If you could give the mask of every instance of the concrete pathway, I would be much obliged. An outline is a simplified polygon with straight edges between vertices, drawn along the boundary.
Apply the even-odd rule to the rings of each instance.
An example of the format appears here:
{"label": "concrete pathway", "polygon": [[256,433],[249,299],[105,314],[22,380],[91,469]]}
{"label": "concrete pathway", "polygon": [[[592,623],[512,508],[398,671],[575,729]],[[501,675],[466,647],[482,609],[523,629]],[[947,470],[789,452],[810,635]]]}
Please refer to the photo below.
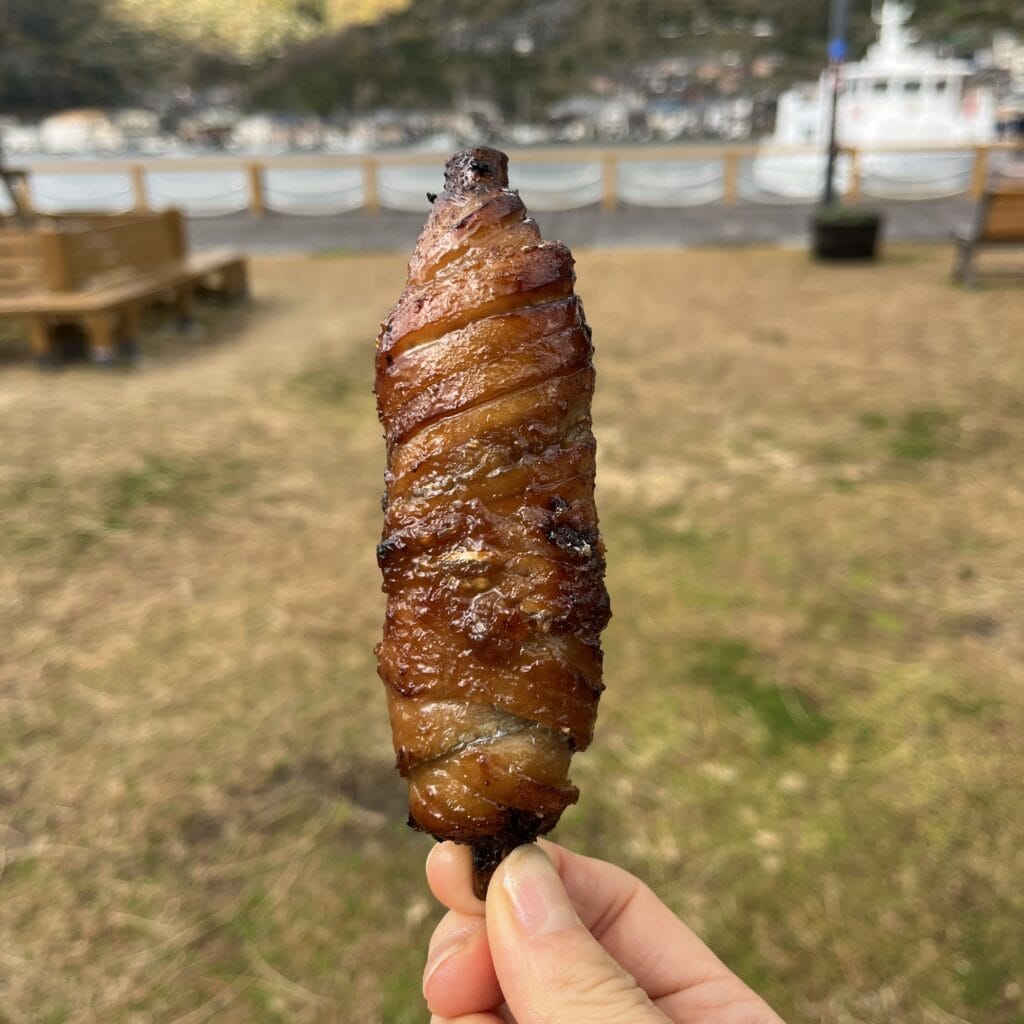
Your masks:
{"label": "concrete pathway", "polygon": [[[676,248],[749,244],[805,245],[812,205],[743,204],[732,208],[714,204],[686,209],[646,209],[624,207],[611,212],[594,207],[573,211],[536,214],[546,238],[558,238],[574,248]],[[415,241],[429,209],[425,198],[423,214],[383,211],[373,216],[365,210],[323,217],[302,217],[271,214],[259,219],[243,214],[189,220],[192,244],[199,249],[223,245],[237,246],[253,254],[336,251],[408,251]],[[884,238],[897,241],[945,241],[953,229],[970,223],[974,203],[960,196],[949,200],[918,202],[878,202],[871,205],[885,214]]]}

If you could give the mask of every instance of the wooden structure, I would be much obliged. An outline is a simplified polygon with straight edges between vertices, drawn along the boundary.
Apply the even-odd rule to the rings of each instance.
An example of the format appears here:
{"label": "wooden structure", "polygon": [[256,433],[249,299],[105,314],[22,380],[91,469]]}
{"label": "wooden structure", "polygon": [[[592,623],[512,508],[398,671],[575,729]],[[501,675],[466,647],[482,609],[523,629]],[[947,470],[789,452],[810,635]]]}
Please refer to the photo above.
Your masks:
{"label": "wooden structure", "polygon": [[[970,229],[954,233],[953,238],[956,248],[956,256],[953,277],[971,287],[976,284],[977,276],[976,257],[980,250],[995,249],[1024,248],[1024,183],[995,183],[986,190],[979,203],[976,220]],[[1024,265],[1013,270],[987,271],[991,275],[1024,275]]]}
{"label": "wooden structure", "polygon": [[237,251],[221,250],[196,254],[187,253],[182,217],[178,211],[169,210],[156,214],[112,216],[74,214],[64,217],[37,217],[30,227],[10,225],[0,228],[0,316],[20,318],[28,326],[33,353],[42,363],[52,360],[51,327],[67,321],[83,326],[93,361],[111,362],[119,352],[134,352],[142,311],[165,297],[171,301],[181,321],[189,321],[195,288],[202,283],[235,298],[247,293],[246,259]]}
{"label": "wooden structure", "polygon": [[[362,180],[362,207],[372,215],[381,212],[381,170],[387,168],[417,166],[441,167],[446,154],[422,152],[359,155],[326,154],[284,154],[259,158],[223,156],[185,158],[163,157],[144,161],[101,158],[71,162],[35,162],[25,181],[26,203],[31,203],[32,175],[124,174],[131,183],[131,202],[137,212],[148,210],[151,200],[148,178],[149,173],[202,173],[228,171],[244,173],[246,184],[246,208],[253,217],[264,216],[268,208],[267,172],[274,170],[306,170],[358,169]],[[616,184],[623,166],[633,161],[717,161],[722,164],[723,205],[736,207],[741,201],[741,165],[762,152],[758,144],[672,144],[645,146],[570,146],[509,149],[513,163],[550,164],[597,162],[602,174],[601,205],[608,210],[620,205]],[[851,173],[846,199],[857,199],[863,191],[863,153],[958,153],[973,150],[973,170],[967,194],[980,199],[987,179],[991,154],[1024,152],[1019,142],[969,146],[907,145],[892,147],[876,146],[867,151],[845,146],[839,150],[851,159]],[[802,156],[820,154],[822,148],[806,146],[772,150],[780,156]]]}
{"label": "wooden structure", "polygon": [[24,169],[13,169],[6,167],[0,156],[0,181],[7,193],[14,210],[14,218],[20,222],[24,222],[30,215],[28,199],[28,188],[27,184],[28,174]]}

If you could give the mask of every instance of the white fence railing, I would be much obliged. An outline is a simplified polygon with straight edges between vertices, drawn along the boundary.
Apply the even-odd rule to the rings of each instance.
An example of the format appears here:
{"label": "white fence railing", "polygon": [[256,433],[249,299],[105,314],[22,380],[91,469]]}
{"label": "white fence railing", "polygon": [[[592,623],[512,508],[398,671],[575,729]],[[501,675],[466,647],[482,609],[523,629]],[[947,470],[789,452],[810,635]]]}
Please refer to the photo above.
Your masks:
{"label": "white fence railing", "polygon": [[[443,155],[420,153],[356,157],[319,154],[247,158],[218,157],[179,159],[38,161],[25,168],[23,184],[27,205],[42,212],[94,210],[115,212],[180,207],[193,217],[242,212],[321,216],[363,208],[374,214],[382,209],[424,212],[427,192],[441,191]],[[513,150],[511,165],[512,186],[520,189],[529,208],[541,211],[566,210],[590,206],[686,207],[709,204],[814,202],[822,192],[825,158],[821,150],[739,146],[681,146],[586,149],[568,148]],[[847,198],[930,199],[963,194],[979,197],[992,173],[1024,178],[1024,146],[1002,144],[964,148],[910,147],[888,150],[843,149],[838,162],[838,185]]]}

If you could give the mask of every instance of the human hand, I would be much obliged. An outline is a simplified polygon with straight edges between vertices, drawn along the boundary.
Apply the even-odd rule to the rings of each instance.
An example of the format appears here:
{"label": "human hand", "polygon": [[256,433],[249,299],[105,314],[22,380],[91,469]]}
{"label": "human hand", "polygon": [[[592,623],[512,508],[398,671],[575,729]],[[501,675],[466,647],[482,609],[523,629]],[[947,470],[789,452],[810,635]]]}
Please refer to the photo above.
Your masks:
{"label": "human hand", "polygon": [[427,878],[435,897],[450,909],[433,934],[422,987],[435,1024],[695,1024],[782,1024],[781,1018],[734,974],[641,881],[622,869],[542,841],[518,848],[499,866],[490,884],[486,904],[472,895],[469,848],[448,842],[434,848],[427,860]]}

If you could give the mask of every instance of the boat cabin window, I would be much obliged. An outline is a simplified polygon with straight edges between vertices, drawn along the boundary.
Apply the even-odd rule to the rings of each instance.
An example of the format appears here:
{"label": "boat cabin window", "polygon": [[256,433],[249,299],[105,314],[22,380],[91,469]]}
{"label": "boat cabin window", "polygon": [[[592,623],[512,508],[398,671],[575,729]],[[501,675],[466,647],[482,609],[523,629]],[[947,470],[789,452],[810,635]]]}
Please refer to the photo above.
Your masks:
{"label": "boat cabin window", "polygon": [[921,91],[922,84],[920,80],[908,80],[903,83],[904,92],[908,94],[915,94]]}
{"label": "boat cabin window", "polygon": [[943,94],[947,91],[949,82],[946,80],[939,80],[935,82],[935,90],[939,95]]}
{"label": "boat cabin window", "polygon": [[876,94],[885,94],[888,90],[888,82],[885,80],[877,80],[872,83],[872,91]]}

